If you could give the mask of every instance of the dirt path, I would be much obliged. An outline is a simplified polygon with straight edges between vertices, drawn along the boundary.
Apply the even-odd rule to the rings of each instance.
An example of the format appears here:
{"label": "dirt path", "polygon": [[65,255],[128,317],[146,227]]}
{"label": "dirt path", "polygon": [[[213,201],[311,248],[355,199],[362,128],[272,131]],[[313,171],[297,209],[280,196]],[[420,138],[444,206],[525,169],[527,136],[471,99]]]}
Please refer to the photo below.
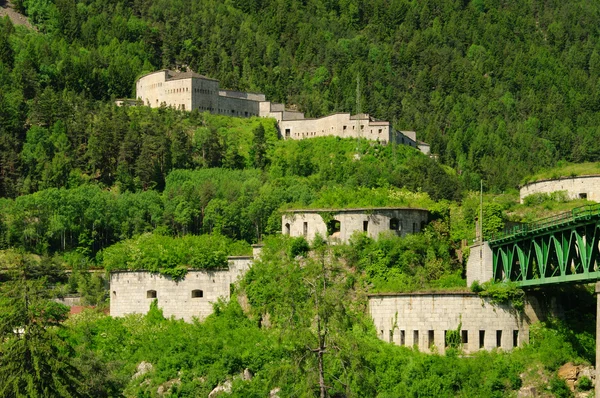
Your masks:
{"label": "dirt path", "polygon": [[20,25],[25,26],[30,29],[35,29],[28,21],[27,17],[15,11],[12,3],[8,0],[0,0],[0,19],[7,15],[11,20],[14,25]]}

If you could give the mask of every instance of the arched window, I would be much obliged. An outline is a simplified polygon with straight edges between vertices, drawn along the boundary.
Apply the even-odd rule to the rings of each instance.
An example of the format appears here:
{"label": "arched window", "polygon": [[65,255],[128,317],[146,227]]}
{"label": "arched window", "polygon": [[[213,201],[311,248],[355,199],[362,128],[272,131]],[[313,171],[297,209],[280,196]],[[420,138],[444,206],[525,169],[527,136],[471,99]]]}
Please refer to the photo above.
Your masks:
{"label": "arched window", "polygon": [[286,235],[290,235],[290,225],[291,224],[287,223],[285,225],[285,233]]}
{"label": "arched window", "polygon": [[148,290],[147,293],[147,298],[157,298],[157,294],[156,290]]}
{"label": "arched window", "polygon": [[335,234],[340,232],[341,228],[341,223],[339,220],[333,219],[327,225],[327,231],[329,236],[333,236]]}
{"label": "arched window", "polygon": [[191,295],[192,298],[202,298],[203,296],[203,291],[198,289],[194,289],[196,290],[192,290]]}

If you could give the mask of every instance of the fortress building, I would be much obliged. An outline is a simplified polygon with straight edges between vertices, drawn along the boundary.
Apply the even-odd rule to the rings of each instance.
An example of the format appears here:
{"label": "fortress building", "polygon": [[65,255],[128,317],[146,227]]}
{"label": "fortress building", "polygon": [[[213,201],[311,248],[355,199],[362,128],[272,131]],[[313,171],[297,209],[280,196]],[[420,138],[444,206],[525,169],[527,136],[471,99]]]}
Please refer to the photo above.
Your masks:
{"label": "fortress building", "polygon": [[408,234],[421,232],[428,221],[429,212],[425,209],[409,208],[358,208],[354,209],[313,209],[291,210],[282,215],[282,234],[295,237],[303,236],[311,242],[317,234],[324,238],[326,237],[346,244],[355,231],[364,232],[370,237],[376,239],[382,233],[390,233],[400,236],[404,236]]}
{"label": "fortress building", "polygon": [[326,136],[335,136],[345,138],[362,138],[377,141],[383,144],[392,143],[411,146],[420,149],[424,154],[429,154],[429,144],[417,141],[415,131],[395,131],[388,121],[377,120],[366,114],[351,115],[350,113],[338,113],[319,118],[305,118],[302,112],[286,109],[285,105],[268,101],[264,94],[226,90],[219,88],[219,81],[193,72],[177,72],[169,70],[161,70],[144,75],[137,80],[136,85],[137,100],[117,100],[117,105],[135,105],[140,103],[152,107],[167,106],[186,111],[197,110],[228,116],[243,117],[270,117],[277,120],[280,133],[283,139],[301,139]]}

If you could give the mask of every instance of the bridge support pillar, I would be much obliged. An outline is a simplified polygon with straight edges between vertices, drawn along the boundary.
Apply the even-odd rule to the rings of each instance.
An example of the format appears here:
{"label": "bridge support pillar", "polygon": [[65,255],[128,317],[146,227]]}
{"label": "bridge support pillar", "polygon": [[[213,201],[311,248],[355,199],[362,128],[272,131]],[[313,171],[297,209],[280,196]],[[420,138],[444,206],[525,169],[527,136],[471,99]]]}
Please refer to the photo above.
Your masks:
{"label": "bridge support pillar", "polygon": [[487,241],[485,242],[480,242],[476,243],[470,247],[470,252],[466,267],[466,273],[467,285],[469,288],[474,281],[481,283],[487,282],[493,279],[493,260],[492,251]]}
{"label": "bridge support pillar", "polygon": [[595,390],[596,394],[596,398],[600,398],[600,319],[597,317],[600,316],[600,282],[596,282],[596,388]]}

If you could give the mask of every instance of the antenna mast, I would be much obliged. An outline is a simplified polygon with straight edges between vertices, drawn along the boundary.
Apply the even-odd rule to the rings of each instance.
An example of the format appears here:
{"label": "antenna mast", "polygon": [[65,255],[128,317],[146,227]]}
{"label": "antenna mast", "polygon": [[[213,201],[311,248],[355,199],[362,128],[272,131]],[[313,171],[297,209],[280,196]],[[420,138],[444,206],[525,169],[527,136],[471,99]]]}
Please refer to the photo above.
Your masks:
{"label": "antenna mast", "polygon": [[357,154],[359,153],[360,139],[361,138],[360,121],[361,110],[360,103],[360,76],[358,72],[357,74],[356,83],[357,81],[356,90],[356,123],[357,135],[356,133],[357,141],[357,151],[356,149]]}

